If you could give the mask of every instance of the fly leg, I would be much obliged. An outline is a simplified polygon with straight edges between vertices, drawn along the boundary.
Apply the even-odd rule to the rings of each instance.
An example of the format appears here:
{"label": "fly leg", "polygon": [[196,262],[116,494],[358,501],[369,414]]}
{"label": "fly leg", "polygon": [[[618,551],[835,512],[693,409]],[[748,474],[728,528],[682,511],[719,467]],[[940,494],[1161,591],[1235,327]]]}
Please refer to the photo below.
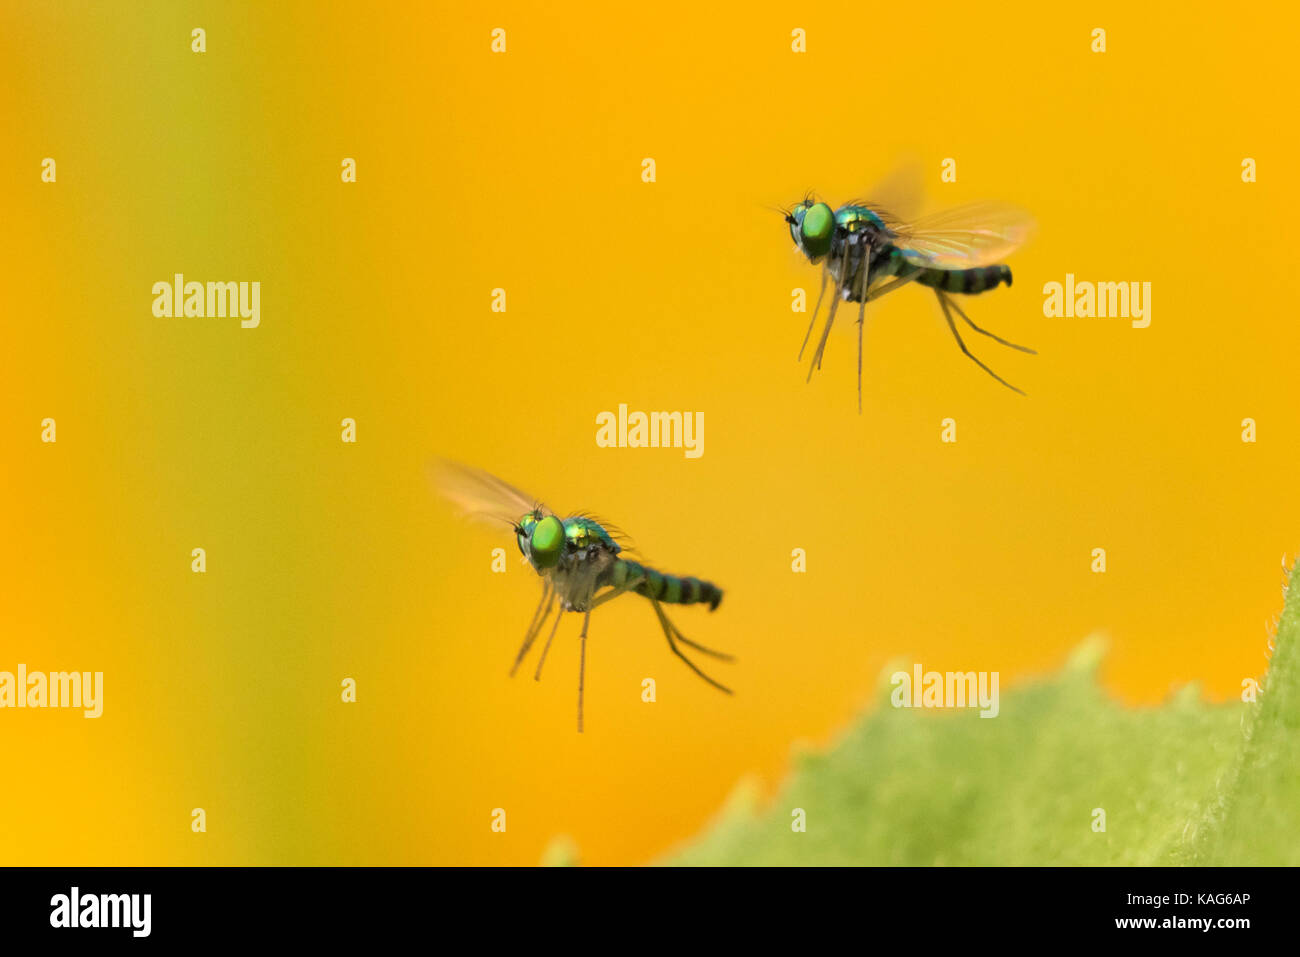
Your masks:
{"label": "fly leg", "polygon": [[589,605],[589,609],[593,610],[601,605],[638,586],[645,581],[645,575],[630,580],[599,597],[592,600]]}
{"label": "fly leg", "polygon": [[867,295],[866,301],[871,302],[901,286],[914,280],[921,274],[919,270],[908,275],[896,278],[878,287]]}
{"label": "fly leg", "polygon": [[841,296],[840,283],[836,281],[832,300],[830,306],[829,313],[815,353],[811,361],[808,376],[806,381],[810,381],[814,370],[819,369]]}
{"label": "fly leg", "polygon": [[580,639],[580,664],[578,690],[577,717],[577,733],[583,733],[583,715],[585,672],[585,657],[587,634],[591,611],[590,605],[585,614]]}
{"label": "fly leg", "polygon": [[639,585],[644,580],[644,576],[640,576],[619,586],[597,599],[588,600],[580,636],[580,663],[578,693],[577,728],[579,733],[583,733],[584,717],[585,657],[587,634],[592,610],[604,603]]}
{"label": "fly leg", "polygon": [[[711,685],[728,694],[732,694],[731,690],[707,675],[687,657],[678,647],[675,640],[680,634],[668,619],[657,600],[650,599],[653,608],[657,616],[672,651],[680,658],[699,676]],[[720,653],[710,651],[688,641],[686,643],[692,646],[721,657]]]}
{"label": "fly leg", "polygon": [[722,661],[733,662],[736,660],[734,656],[726,653],[715,650],[686,638],[672,621],[664,615],[677,640],[702,653]]}
{"label": "fly leg", "polygon": [[546,619],[552,611],[551,601],[554,591],[551,581],[547,579],[544,583],[542,599],[536,610],[510,672],[510,676],[513,677],[523,658],[531,647]]}
{"label": "fly leg", "polygon": [[[735,661],[734,656],[707,647],[686,638],[665,614],[664,618],[677,640],[703,653],[723,661]],[[617,597],[625,592],[636,588],[645,580],[645,576],[640,576],[626,582],[592,601],[589,607],[593,610],[600,605]]]}
{"label": "fly leg", "polygon": [[829,275],[829,265],[825,264],[823,269],[821,286],[818,299],[798,357],[798,361],[802,361],[802,357],[807,345],[824,297]]}
{"label": "fly leg", "polygon": [[864,267],[864,280],[862,284],[858,325],[858,412],[862,413],[862,375],[864,312],[866,304],[911,281],[919,275],[919,270],[909,275],[896,278],[880,286],[868,293],[869,278]]}
{"label": "fly leg", "polygon": [[859,291],[860,297],[859,317],[857,321],[858,331],[858,353],[857,376],[858,409],[860,415],[862,411],[862,374],[863,338],[865,307],[867,300],[867,289],[869,284],[870,264],[872,246],[864,240],[864,247],[862,269],[862,280]]}
{"label": "fly leg", "polygon": [[978,326],[970,320],[954,299],[949,299],[949,304],[971,328],[1003,345],[1032,355],[1037,355],[1035,350],[1006,340]]}
{"label": "fly leg", "polygon": [[1023,391],[1003,379],[968,350],[958,331],[949,309],[949,302],[942,292],[935,290],[946,320],[952,333],[956,339],[961,351],[997,381],[1018,394],[1025,395]]}
{"label": "fly leg", "polygon": [[534,676],[535,680],[539,681],[541,672],[555,634],[563,614],[563,607],[558,612],[547,641],[542,651]]}

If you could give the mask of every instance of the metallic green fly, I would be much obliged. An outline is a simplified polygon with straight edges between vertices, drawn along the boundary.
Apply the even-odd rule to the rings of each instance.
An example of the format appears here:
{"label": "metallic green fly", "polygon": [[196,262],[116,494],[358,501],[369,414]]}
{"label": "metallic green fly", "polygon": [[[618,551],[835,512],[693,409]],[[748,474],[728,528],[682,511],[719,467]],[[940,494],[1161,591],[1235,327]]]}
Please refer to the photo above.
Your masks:
{"label": "metallic green fly", "polygon": [[513,676],[553,611],[559,608],[533,676],[537,681],[564,611],[582,613],[577,723],[579,732],[583,732],[583,700],[587,631],[592,610],[630,591],[648,599],[671,650],[709,684],[728,694],[732,691],[706,674],[680,650],[679,643],[724,662],[734,658],[687,639],[665,614],[662,605],[708,603],[711,612],[719,605],[724,592],[711,582],[663,573],[629,557],[634,551],[623,534],[614,527],[582,512],[562,519],[539,502],[485,471],[443,461],[434,466],[434,479],[443,494],[469,516],[512,528],[520,553],[542,580],[542,595],[509,673]]}
{"label": "metallic green fly", "polygon": [[1022,395],[1026,394],[1000,377],[969,351],[952,316],[954,310],[972,329],[1005,346],[1034,355],[1035,350],[1008,341],[974,324],[950,294],[974,295],[1012,282],[1010,268],[997,262],[1020,246],[1032,232],[1032,219],[1021,210],[995,203],[975,203],[906,223],[891,213],[885,203],[854,200],[834,210],[811,194],[791,208],[781,210],[797,248],[813,263],[823,263],[821,290],[799,355],[800,361],[811,335],[829,282],[836,287],[807,378],[820,367],[839,301],[858,302],[858,406],[861,413],[862,338],[865,304],[914,281],[935,291],[946,321],[962,352],[1001,384]]}

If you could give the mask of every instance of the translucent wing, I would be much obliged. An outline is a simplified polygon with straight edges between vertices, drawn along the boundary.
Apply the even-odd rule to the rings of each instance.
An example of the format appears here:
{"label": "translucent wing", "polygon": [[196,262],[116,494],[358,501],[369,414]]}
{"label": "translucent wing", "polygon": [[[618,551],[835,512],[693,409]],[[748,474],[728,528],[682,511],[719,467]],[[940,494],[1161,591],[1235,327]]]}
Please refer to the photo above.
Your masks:
{"label": "translucent wing", "polygon": [[430,468],[434,483],[441,494],[468,516],[494,523],[505,523],[513,527],[527,513],[538,510],[545,514],[552,514],[544,505],[509,484],[485,471],[445,460],[436,460]]}
{"label": "translucent wing", "polygon": [[909,160],[899,165],[886,179],[877,183],[870,193],[864,197],[851,200],[846,205],[866,206],[878,214],[886,224],[892,228],[915,216],[921,208],[924,178],[921,164],[915,160]]}
{"label": "translucent wing", "polygon": [[963,269],[997,264],[1026,241],[1032,233],[1034,224],[1028,213],[1018,208],[998,203],[983,202],[970,204],[928,216],[909,224],[889,224],[896,237],[894,242],[904,253],[907,260],[915,265],[947,269]]}

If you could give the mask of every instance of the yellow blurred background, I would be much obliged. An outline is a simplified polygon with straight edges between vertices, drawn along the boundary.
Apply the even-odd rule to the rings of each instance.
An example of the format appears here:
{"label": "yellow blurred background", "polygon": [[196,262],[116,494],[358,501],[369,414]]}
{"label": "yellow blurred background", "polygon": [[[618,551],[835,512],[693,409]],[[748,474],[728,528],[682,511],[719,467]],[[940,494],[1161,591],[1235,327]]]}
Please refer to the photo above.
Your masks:
{"label": "yellow blurred background", "polygon": [[[999,670],[1004,686],[1053,668],[1089,633],[1110,636],[1104,683],[1123,700],[1144,705],[1193,680],[1219,701],[1265,670],[1266,624],[1280,610],[1280,558],[1299,549],[1295,300],[1296,132],[1277,98],[1292,86],[1294,24],[1205,4],[751,4],[558,7],[536,4],[0,3],[4,302],[0,669],[104,671],[104,716],[34,709],[0,711],[0,864],[536,863],[555,836],[568,834],[589,864],[645,863],[699,831],[743,774],[776,788],[796,742],[827,743],[866,703],[886,662],[901,656],[939,670]],[[834,204],[862,194],[909,156],[926,172],[928,210],[987,197],[1026,206],[1039,221],[1036,239],[1010,260],[1016,285],[968,301],[975,322],[1040,351],[1030,358],[981,340],[971,347],[1030,397],[1013,396],[959,354],[929,293],[908,288],[868,312],[864,414],[854,404],[855,339],[844,321],[810,387],[795,356],[809,316],[791,312],[792,289],[818,286],[772,209],[815,188]],[[626,528],[658,568],[711,579],[727,590],[718,612],[678,607],[673,616],[686,635],[740,657],[709,669],[738,693],[718,695],[672,657],[645,601],[624,598],[593,615],[587,674],[587,733],[574,733],[578,618],[563,623],[541,684],[506,674],[538,595],[509,535],[463,524],[431,490],[425,467],[439,454],[487,468],[563,511],[590,509]],[[151,285],[178,272],[198,281],[260,280],[262,321],[153,317]],[[703,412],[705,451],[597,448],[595,416],[619,407]],[[1152,282],[1152,322],[1044,318],[1042,284],[1077,279]],[[492,573],[491,549],[509,548],[508,572]],[[340,442],[342,418],[356,418],[358,443]],[[1241,182],[1242,158],[1258,161],[1258,183]],[[356,158],[357,183],[341,183],[342,158]],[[191,572],[192,548],[207,549],[207,573]],[[345,677],[357,680],[357,704],[339,701]],[[1107,549],[1106,574],[1089,570],[1095,547]],[[943,159],[956,159],[957,183],[939,181]],[[644,677],[657,679],[657,703],[641,702]],[[42,158],[57,160],[57,182],[41,182]],[[1241,442],[1243,418],[1258,422],[1258,442]],[[40,442],[45,417],[57,420],[57,443]],[[807,573],[791,572],[792,549],[806,549]],[[207,833],[190,830],[194,807],[206,809]],[[192,28],[206,30],[206,53],[191,52]],[[1107,52],[1090,52],[1096,27],[1107,29]],[[793,29],[806,30],[807,53],[791,52]],[[938,440],[949,416],[959,441]]]}

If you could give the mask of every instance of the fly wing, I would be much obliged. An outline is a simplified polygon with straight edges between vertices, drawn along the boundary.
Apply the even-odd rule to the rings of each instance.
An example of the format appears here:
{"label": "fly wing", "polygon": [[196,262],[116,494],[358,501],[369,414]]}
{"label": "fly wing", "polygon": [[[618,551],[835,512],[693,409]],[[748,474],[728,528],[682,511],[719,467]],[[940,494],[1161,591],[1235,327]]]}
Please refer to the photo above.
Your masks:
{"label": "fly wing", "polygon": [[552,514],[545,506],[508,483],[485,471],[458,463],[445,460],[435,460],[430,469],[433,480],[440,493],[467,516],[495,524],[503,522],[513,528],[525,514],[538,510],[545,514]]}
{"label": "fly wing", "polygon": [[884,179],[876,183],[870,194],[850,201],[849,205],[859,205],[868,207],[878,214],[888,225],[905,222],[919,214],[924,193],[924,177],[922,164],[914,158],[910,158],[900,164]]}
{"label": "fly wing", "polygon": [[906,259],[914,265],[944,269],[964,269],[997,264],[1029,239],[1034,227],[1033,219],[1027,212],[1016,207],[994,202],[978,202],[928,216],[909,224],[890,224],[895,236],[894,242],[903,252]]}

